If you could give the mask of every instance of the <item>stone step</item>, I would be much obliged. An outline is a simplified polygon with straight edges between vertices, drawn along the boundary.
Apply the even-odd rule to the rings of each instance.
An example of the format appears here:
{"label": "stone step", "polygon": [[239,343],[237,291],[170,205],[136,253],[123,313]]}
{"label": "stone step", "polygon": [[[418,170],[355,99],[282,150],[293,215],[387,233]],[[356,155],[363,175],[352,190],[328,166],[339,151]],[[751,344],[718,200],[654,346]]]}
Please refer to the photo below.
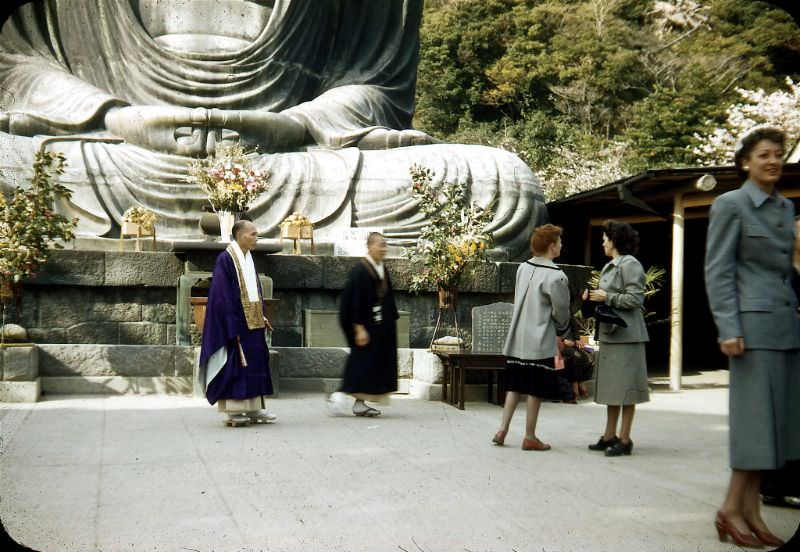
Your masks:
{"label": "stone step", "polygon": [[113,377],[117,376],[150,378],[157,377],[191,377],[199,348],[170,345],[153,346],[143,345],[63,344],[38,344],[39,354],[39,374],[45,377]]}
{"label": "stone step", "polygon": [[42,394],[49,395],[68,394],[72,395],[95,394],[109,395],[132,394],[169,394],[192,395],[192,376],[133,377],[129,376],[75,376],[44,376],[40,377]]}
{"label": "stone step", "polygon": [[[203,393],[193,385],[200,347],[122,345],[43,344],[37,345],[41,380],[41,389],[44,394],[192,394],[200,397]],[[332,347],[328,348],[275,347],[271,349],[270,361],[273,373],[273,385],[276,391],[331,393],[338,389],[348,352],[347,348]],[[439,359],[424,349],[398,349],[398,393],[409,394],[414,397],[434,400],[441,397],[442,368]]]}
{"label": "stone step", "polygon": [[[115,376],[46,376],[40,378],[35,382],[13,382],[40,385],[42,393],[46,395],[69,394],[110,394],[172,394],[191,395],[193,391],[193,382],[191,377],[137,377]],[[329,394],[339,389],[341,378],[306,377],[304,378],[280,378],[280,390],[288,392],[315,392]],[[397,394],[410,394],[412,380],[408,378],[399,378]],[[14,390],[10,387],[4,392],[10,397],[16,397],[22,390]],[[5,402],[28,402],[22,399],[6,398]],[[0,391],[4,391],[2,384],[8,384],[12,382],[0,382]]]}
{"label": "stone step", "polygon": [[[93,344],[40,344],[36,346],[39,351],[39,374],[48,377],[68,377],[72,376],[95,377],[123,376],[128,377],[191,377],[199,354],[199,347],[181,346],[115,345]],[[341,378],[349,349],[337,347],[273,347],[272,351],[279,353],[280,376],[288,378]],[[398,349],[398,374],[400,378],[410,378],[416,353],[418,366],[421,361],[420,353],[430,354],[420,349]]]}

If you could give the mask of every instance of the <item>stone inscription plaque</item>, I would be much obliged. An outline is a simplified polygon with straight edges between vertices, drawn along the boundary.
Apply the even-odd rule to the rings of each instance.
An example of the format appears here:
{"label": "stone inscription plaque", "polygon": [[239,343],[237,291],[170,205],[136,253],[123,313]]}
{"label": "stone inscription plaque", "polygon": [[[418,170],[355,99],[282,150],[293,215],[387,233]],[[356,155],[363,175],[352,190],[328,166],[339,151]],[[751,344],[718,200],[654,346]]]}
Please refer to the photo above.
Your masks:
{"label": "stone inscription plaque", "polygon": [[383,228],[373,227],[362,227],[358,228],[347,228],[339,230],[339,234],[334,240],[334,256],[351,256],[362,257],[367,255],[367,240],[371,232],[383,233]]}
{"label": "stone inscription plaque", "polygon": [[472,352],[479,353],[501,353],[509,330],[513,309],[513,303],[498,302],[493,304],[472,308]]}

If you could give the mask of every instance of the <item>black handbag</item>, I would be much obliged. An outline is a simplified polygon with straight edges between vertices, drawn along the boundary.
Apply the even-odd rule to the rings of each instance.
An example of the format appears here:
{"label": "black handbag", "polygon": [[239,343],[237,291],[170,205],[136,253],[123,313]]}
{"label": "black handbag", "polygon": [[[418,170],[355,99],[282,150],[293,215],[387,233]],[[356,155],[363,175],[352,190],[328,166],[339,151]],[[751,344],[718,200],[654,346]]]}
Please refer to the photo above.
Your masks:
{"label": "black handbag", "polygon": [[568,373],[570,381],[580,382],[592,380],[594,372],[594,355],[584,349],[580,345],[576,347],[565,347],[562,352],[562,356]]}
{"label": "black handbag", "polygon": [[621,327],[627,327],[627,323],[622,318],[616,310],[605,304],[599,304],[595,306],[594,312],[594,316],[597,321],[615,325]]}

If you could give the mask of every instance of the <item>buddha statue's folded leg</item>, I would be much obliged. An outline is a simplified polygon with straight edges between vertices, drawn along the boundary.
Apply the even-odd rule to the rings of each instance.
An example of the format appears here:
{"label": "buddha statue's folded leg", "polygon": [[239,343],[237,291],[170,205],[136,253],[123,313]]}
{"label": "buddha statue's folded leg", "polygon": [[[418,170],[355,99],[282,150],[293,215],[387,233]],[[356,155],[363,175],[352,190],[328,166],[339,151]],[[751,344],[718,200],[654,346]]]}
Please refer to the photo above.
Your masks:
{"label": "buddha statue's folded leg", "polygon": [[363,151],[361,169],[358,176],[354,196],[354,226],[382,228],[390,242],[400,245],[413,243],[426,223],[411,195],[410,165],[415,162],[434,170],[434,184],[459,179],[467,184],[469,200],[485,207],[494,201],[494,216],[489,228],[496,240],[496,245],[511,259],[527,254],[530,235],[533,229],[547,220],[545,202],[536,177],[518,157],[503,150],[482,146],[446,144],[439,144],[380,151]]}
{"label": "buddha statue's folded leg", "polygon": [[[511,259],[525,254],[531,230],[546,220],[544,200],[535,177],[519,158],[505,151],[481,146],[440,144],[371,151],[348,148],[339,150],[315,149],[305,152],[252,156],[253,167],[270,172],[270,189],[251,204],[248,215],[256,222],[264,236],[277,237],[280,221],[297,210],[312,219],[318,241],[334,240],[341,229],[351,227],[380,227],[394,244],[413,243],[426,223],[411,195],[409,168],[413,162],[434,169],[436,182],[455,179],[467,183],[470,201],[486,206],[493,202],[495,213],[490,228],[500,249]],[[116,237],[124,210],[139,204],[155,212],[159,237],[201,238],[198,221],[207,202],[202,189],[187,181],[190,158],[153,152],[125,144],[53,142],[47,148],[64,152],[67,160],[66,172],[59,180],[74,192],[71,200],[56,207],[63,215],[79,218],[78,235]],[[29,186],[34,155],[42,139],[15,136],[0,132],[1,181],[5,187],[17,185]]]}
{"label": "buddha statue's folded leg", "polygon": [[[59,180],[72,191],[72,199],[57,206],[57,210],[66,216],[80,219],[76,234],[86,236],[117,237],[124,211],[133,206],[143,206],[155,213],[158,236],[166,238],[203,238],[198,222],[204,211],[210,207],[205,194],[198,185],[188,181],[188,168],[193,159],[183,156],[164,154],[125,144],[70,142],[56,140],[48,144],[46,149],[62,152],[66,158],[66,170]],[[253,167],[270,173],[270,187],[251,204],[248,214],[258,226],[263,236],[278,237],[280,221],[297,210],[309,217],[320,230],[319,237],[324,238],[326,234],[351,225],[351,195],[360,161],[360,151],[354,147],[341,150],[328,150],[252,156],[249,161]],[[41,143],[42,139],[15,136],[0,132],[0,188],[10,189],[17,185],[30,187],[34,155]]]}

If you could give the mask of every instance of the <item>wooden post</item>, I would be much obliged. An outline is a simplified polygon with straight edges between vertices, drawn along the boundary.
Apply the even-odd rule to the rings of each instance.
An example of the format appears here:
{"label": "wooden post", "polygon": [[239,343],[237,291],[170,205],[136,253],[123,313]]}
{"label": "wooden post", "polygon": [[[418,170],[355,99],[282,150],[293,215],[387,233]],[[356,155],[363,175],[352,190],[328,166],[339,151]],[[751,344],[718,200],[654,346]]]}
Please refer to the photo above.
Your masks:
{"label": "wooden post", "polygon": [[683,308],[684,268],[684,216],[683,193],[675,193],[674,200],[672,230],[671,298],[670,325],[670,353],[669,362],[670,390],[675,391],[680,391],[683,365],[682,356],[683,349],[682,330]]}
{"label": "wooden post", "polygon": [[587,266],[591,266],[592,234],[592,226],[591,221],[587,221],[584,243],[584,264]]}

